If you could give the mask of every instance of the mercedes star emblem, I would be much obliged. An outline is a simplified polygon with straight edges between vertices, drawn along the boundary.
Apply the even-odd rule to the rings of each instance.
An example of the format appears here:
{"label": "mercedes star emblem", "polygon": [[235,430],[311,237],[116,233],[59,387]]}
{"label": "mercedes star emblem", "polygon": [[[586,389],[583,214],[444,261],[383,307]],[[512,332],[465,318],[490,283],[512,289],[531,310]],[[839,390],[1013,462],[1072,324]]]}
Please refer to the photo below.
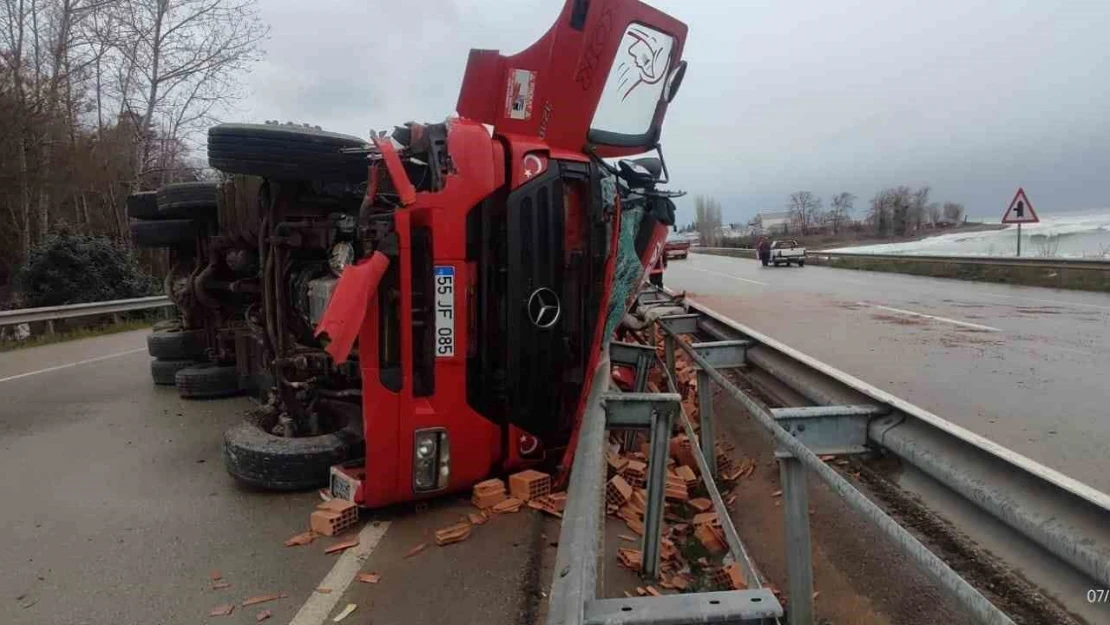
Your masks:
{"label": "mercedes star emblem", "polygon": [[546,287],[541,287],[532,292],[528,301],[527,310],[530,321],[538,328],[545,329],[552,327],[560,318],[561,308],[559,297],[554,291]]}

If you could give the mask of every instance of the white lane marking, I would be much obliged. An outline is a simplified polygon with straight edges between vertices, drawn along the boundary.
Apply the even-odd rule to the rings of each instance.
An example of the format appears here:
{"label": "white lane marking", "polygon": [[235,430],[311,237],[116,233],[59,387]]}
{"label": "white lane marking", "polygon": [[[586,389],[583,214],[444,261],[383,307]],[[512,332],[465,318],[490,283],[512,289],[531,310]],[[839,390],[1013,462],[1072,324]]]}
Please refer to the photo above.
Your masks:
{"label": "white lane marking", "polygon": [[363,563],[371,554],[381,540],[389,526],[390,522],[382,522],[375,526],[368,522],[359,533],[359,545],[345,551],[340,557],[331,570],[317,586],[332,589],[327,594],[314,591],[288,625],[320,625],[324,623],[360,570]]}
{"label": "white lane marking", "polygon": [[860,301],[856,305],[866,306],[900,314],[925,318],[933,320],[970,328],[994,332],[1002,332],[1003,330],[994,327],[971,323],[933,315],[875,304]]}
{"label": "white lane marking", "polygon": [[140,352],[147,351],[146,347],[126,351],[70,363],[55,366],[2,378],[0,378],[0,383],[11,381],[35,375],[74,367],[128,355]]}
{"label": "white lane marking", "polygon": [[765,286],[767,286],[767,283],[743,278],[723,273],[694,267],[686,267],[687,269],[715,275],[739,281]]}

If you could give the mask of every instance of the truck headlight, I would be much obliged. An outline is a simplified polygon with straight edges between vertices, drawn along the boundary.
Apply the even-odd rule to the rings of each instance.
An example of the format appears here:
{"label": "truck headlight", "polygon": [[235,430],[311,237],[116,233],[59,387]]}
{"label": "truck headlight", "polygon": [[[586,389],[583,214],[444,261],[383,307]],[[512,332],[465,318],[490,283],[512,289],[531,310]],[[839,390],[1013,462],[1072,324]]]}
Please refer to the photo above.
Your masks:
{"label": "truck headlight", "polygon": [[450,453],[447,432],[442,427],[415,431],[414,440],[413,479],[414,491],[425,492],[439,490],[447,487],[450,476]]}

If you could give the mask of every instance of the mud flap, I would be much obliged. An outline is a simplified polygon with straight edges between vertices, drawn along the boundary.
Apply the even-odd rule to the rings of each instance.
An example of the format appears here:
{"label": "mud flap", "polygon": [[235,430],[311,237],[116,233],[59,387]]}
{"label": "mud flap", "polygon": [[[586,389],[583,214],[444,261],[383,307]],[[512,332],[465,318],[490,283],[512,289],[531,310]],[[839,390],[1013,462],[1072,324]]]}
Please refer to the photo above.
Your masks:
{"label": "mud flap", "polygon": [[326,350],[336,364],[341,364],[345,362],[358,335],[370,303],[376,298],[378,286],[390,263],[389,258],[380,252],[375,252],[372,256],[346,268],[340,277],[326,311],[315,331],[315,337],[326,333],[330,340]]}

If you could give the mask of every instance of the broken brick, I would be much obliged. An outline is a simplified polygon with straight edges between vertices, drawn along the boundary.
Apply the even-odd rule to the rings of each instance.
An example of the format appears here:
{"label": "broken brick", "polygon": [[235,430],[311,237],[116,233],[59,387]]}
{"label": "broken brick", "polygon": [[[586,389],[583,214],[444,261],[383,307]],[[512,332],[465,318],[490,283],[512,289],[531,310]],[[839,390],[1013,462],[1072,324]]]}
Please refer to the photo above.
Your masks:
{"label": "broken brick", "polygon": [[698,475],[688,466],[683,465],[676,467],[675,472],[677,476],[683,480],[687,488],[691,489],[696,487],[698,483]]}
{"label": "broken brick", "polygon": [[408,551],[403,557],[407,559],[414,556],[419,554],[427,548],[427,543],[421,543]]}
{"label": "broken brick", "polygon": [[783,492],[782,490],[777,490],[771,493],[771,497],[775,498],[781,496]]}
{"label": "broken brick", "polygon": [[743,590],[747,588],[744,576],[738,563],[733,562],[716,570],[714,573],[713,580],[716,586],[734,590]]}
{"label": "broken brick", "polygon": [[473,525],[480,525],[485,524],[488,520],[488,518],[483,511],[483,513],[468,513],[467,518],[469,522]]}
{"label": "broken brick", "polygon": [[608,483],[606,489],[606,500],[607,504],[619,506],[623,505],[628,502],[632,495],[633,489],[622,476],[616,474]]}
{"label": "broken brick", "polygon": [[695,498],[697,499],[692,499],[687,502],[690,506],[700,513],[708,511],[713,507],[712,501],[706,498]]}
{"label": "broken brick", "polygon": [[508,495],[503,491],[498,492],[492,492],[484,494],[475,493],[472,497],[472,504],[479,509],[488,509],[504,501]]}
{"label": "broken brick", "polygon": [[612,470],[614,474],[618,474],[628,465],[628,459],[625,458],[616,453],[608,452],[606,456],[608,467]]}
{"label": "broken brick", "polygon": [[663,595],[662,593],[652,586],[647,586],[646,591],[649,595],[658,597]]}
{"label": "broken brick", "polygon": [[518,512],[523,504],[521,500],[514,498],[508,498],[497,504],[492,507],[492,511],[498,514],[513,513]]}
{"label": "broken brick", "polygon": [[638,488],[642,488],[646,482],[646,471],[647,467],[646,463],[636,460],[630,460],[624,469],[620,474],[631,487]]}
{"label": "broken brick", "polygon": [[373,584],[377,584],[380,580],[380,574],[373,572],[366,573],[358,573],[358,581],[364,583]]}
{"label": "broken brick", "polygon": [[707,524],[719,524],[719,518],[716,512],[705,512],[697,514],[693,518],[692,523],[695,527]]}
{"label": "broken brick", "polygon": [[725,551],[725,545],[711,525],[707,524],[697,525],[694,536],[710,554],[719,554]]}
{"label": "broken brick", "polygon": [[210,610],[209,615],[210,617],[225,616],[231,615],[235,608],[234,604],[225,604],[216,606]]}
{"label": "broken brick", "polygon": [[249,597],[240,604],[244,607],[288,597],[285,593],[273,593],[271,594]]}
{"label": "broken brick", "polygon": [[436,544],[442,546],[463,541],[469,537],[472,531],[472,526],[468,523],[459,523],[436,531],[434,537]]}
{"label": "broken brick", "polygon": [[272,616],[272,612],[269,610],[261,610],[256,616],[256,622],[261,622],[268,619]]}
{"label": "broken brick", "polygon": [[325,549],[325,554],[330,554],[340,552],[359,545],[359,538],[354,538],[354,539],[334,544]]}
{"label": "broken brick", "polygon": [[317,538],[317,534],[312,531],[307,531],[293,536],[285,541],[284,544],[286,547],[307,545],[313,542]]}
{"label": "broken brick", "polygon": [[214,581],[216,581],[222,579],[222,574],[217,570],[213,570],[210,574],[210,579]]}
{"label": "broken brick", "polygon": [[637,519],[625,519],[626,525],[633,531],[638,535],[643,536],[644,532],[644,527],[643,522]]}
{"label": "broken brick", "polygon": [[617,551],[617,558],[620,565],[628,569],[635,571],[639,571],[642,566],[642,552],[634,549],[619,548]]}
{"label": "broken brick", "polygon": [[509,492],[511,496],[524,502],[549,494],[551,490],[551,475],[533,470],[525,470],[509,476]]}
{"label": "broken brick", "polygon": [[217,590],[226,589],[231,587],[231,584],[229,582],[222,580],[216,580],[211,585],[211,590]]}

